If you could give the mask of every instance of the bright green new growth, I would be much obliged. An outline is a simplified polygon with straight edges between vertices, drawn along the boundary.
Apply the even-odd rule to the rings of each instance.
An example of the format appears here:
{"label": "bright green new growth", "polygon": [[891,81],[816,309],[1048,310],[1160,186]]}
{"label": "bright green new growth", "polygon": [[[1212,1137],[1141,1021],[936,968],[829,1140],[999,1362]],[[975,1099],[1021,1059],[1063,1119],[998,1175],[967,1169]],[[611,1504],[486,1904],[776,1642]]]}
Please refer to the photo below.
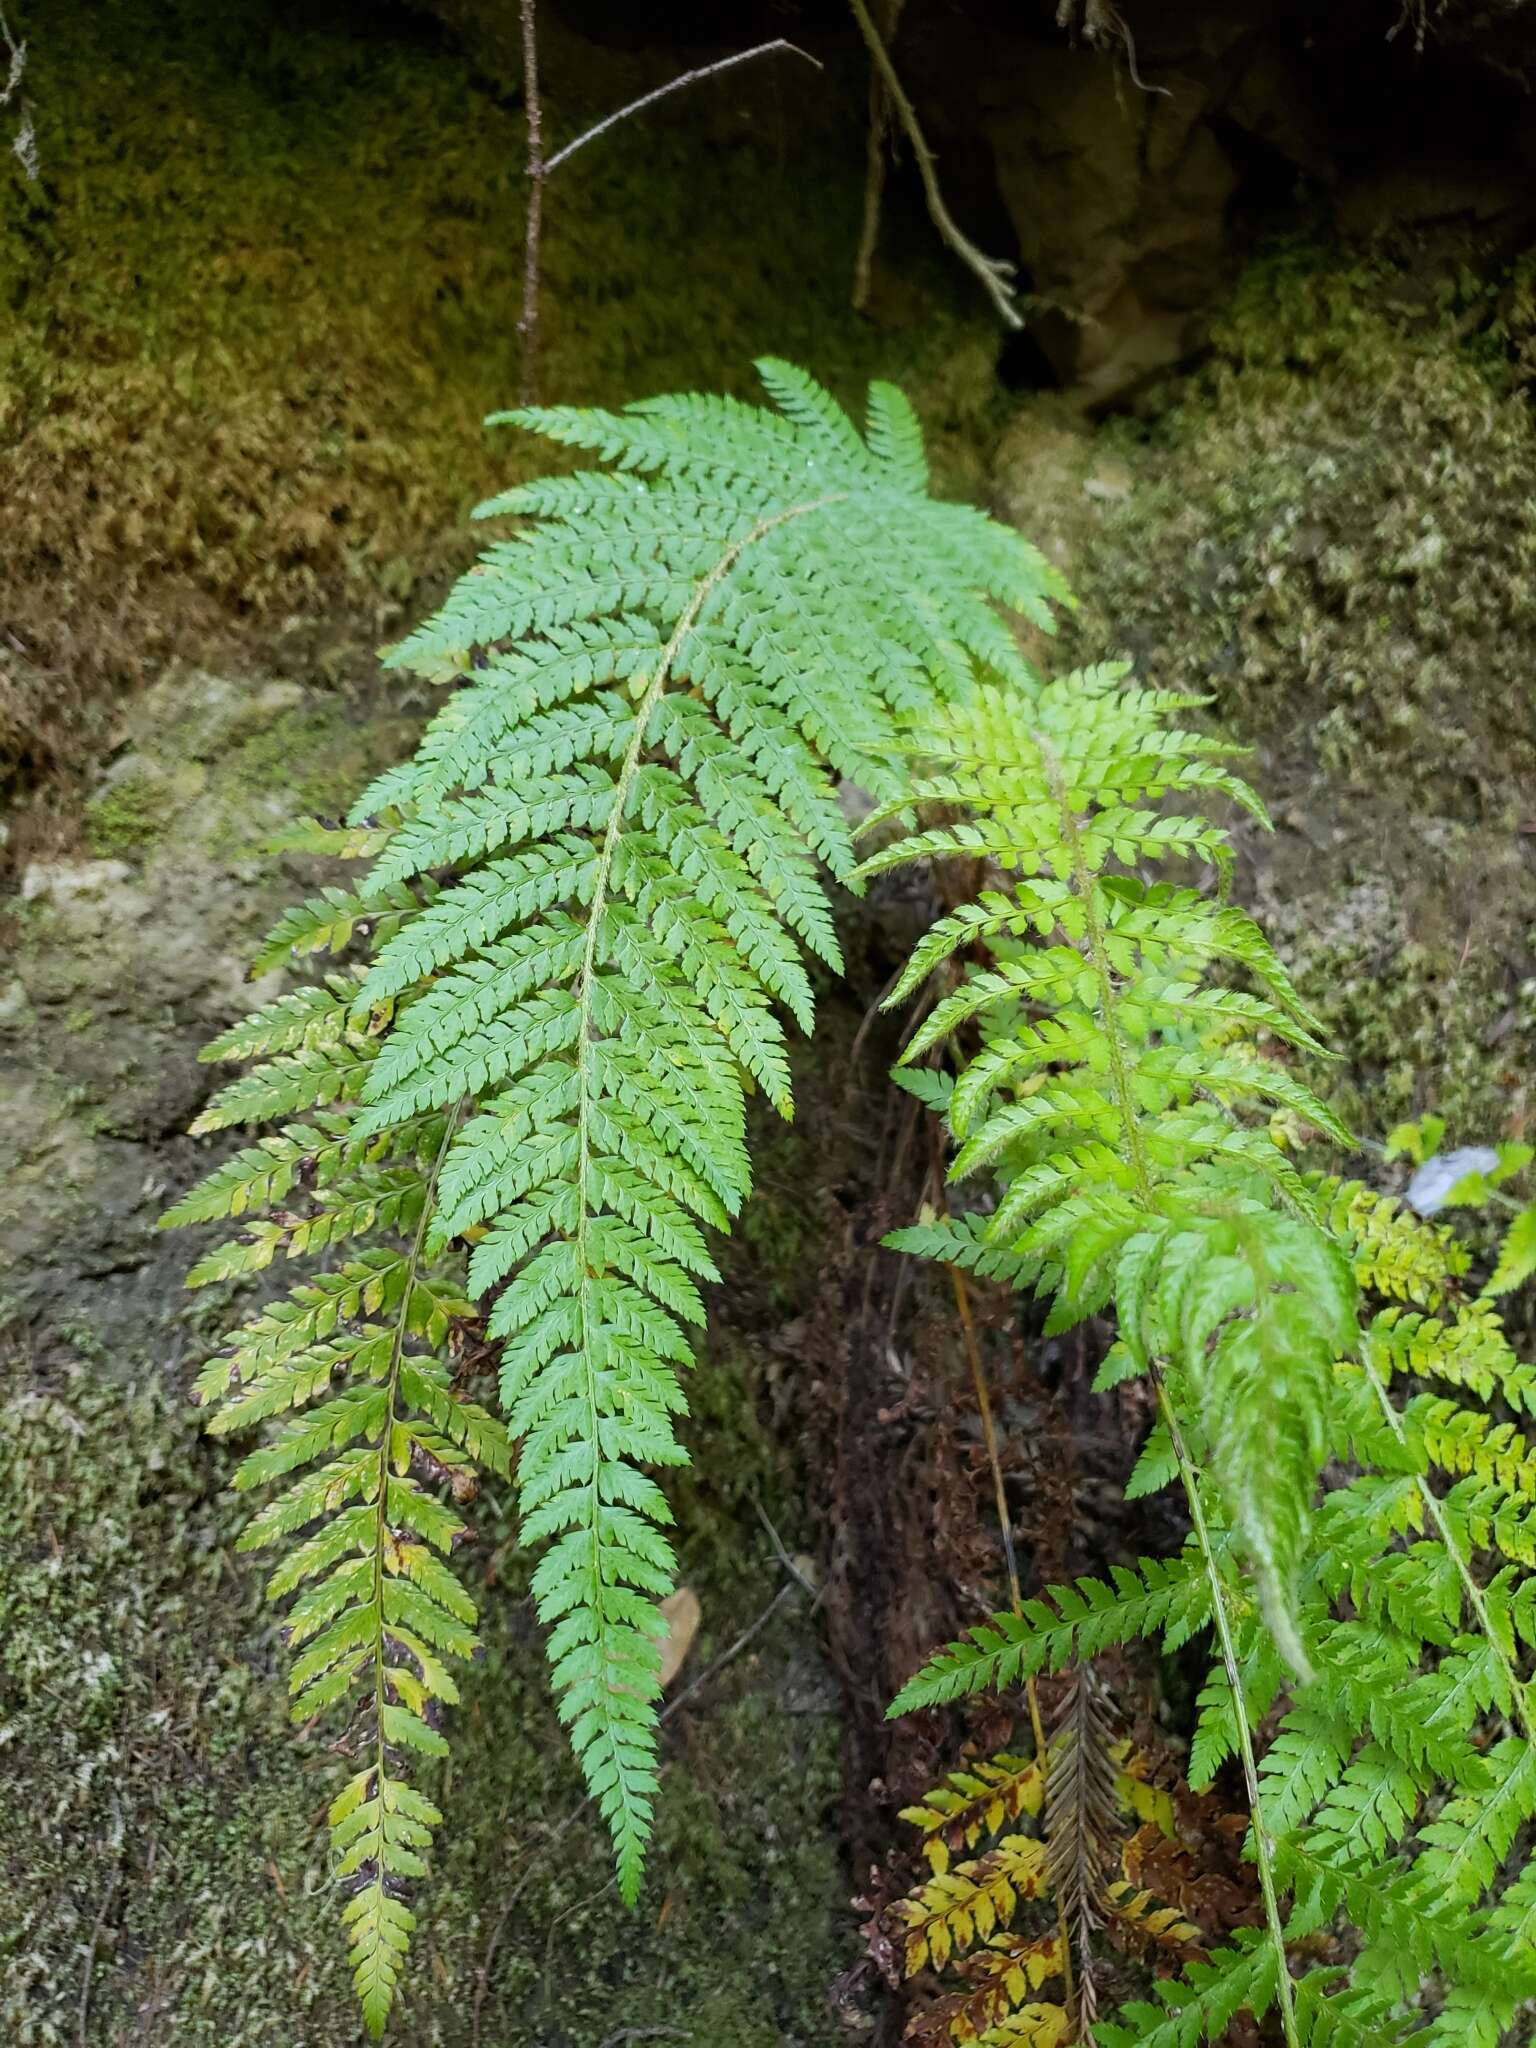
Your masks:
{"label": "bright green new growth", "polygon": [[[1509,1247],[1480,1299],[1462,1288],[1469,1257],[1452,1236],[1362,1186],[1298,1174],[1280,1146],[1293,1119],[1341,1142],[1346,1134],[1283,1064],[1287,1045],[1315,1049],[1313,1027],[1259,930],[1220,897],[1145,879],[1146,867],[1172,853],[1224,864],[1223,837],[1196,813],[1153,808],[1162,795],[1217,791],[1255,811],[1211,740],[1166,727],[1188,701],[1121,687],[1122,670],[1099,670],[1025,692],[982,691],[923,730],[924,777],[890,811],[934,802],[951,817],[878,853],[863,872],[950,851],[990,862],[998,884],[933,928],[897,994],[970,947],[984,952],[933,1009],[904,1054],[913,1088],[949,1121],[957,1180],[985,1166],[997,1185],[996,1207],[898,1232],[895,1244],[1033,1288],[1053,1301],[1048,1329],[1113,1306],[1120,1332],[1099,1383],[1149,1374],[1161,1409],[1130,1491],[1183,1482],[1194,1528],[1181,1557],[1049,1589],[941,1651],[903,1690],[894,1713],[1009,1684],[1142,1635],[1173,1649],[1212,1629],[1217,1655],[1200,1706],[1188,1776],[1198,1788],[1237,1752],[1249,1786],[1266,1921],[1096,2031],[1103,2048],[1186,2048],[1221,2040],[1236,2013],[1277,2008],[1287,2043],[1486,2048],[1523,2038],[1536,1992],[1536,1726],[1524,1668],[1536,1640],[1536,1453],[1491,1404],[1536,1414],[1536,1371],[1515,1361],[1492,1303],[1509,1278]],[[1337,1922],[1356,1934],[1349,1969],[1310,1967],[1293,1982],[1288,1952]],[[962,1030],[957,1077],[912,1065]],[[1278,1727],[1260,1758],[1256,1730],[1273,1713]],[[1399,1408],[1389,1389],[1405,1378],[1420,1386]]]}
{"label": "bright green new growth", "polygon": [[[1346,1262],[1307,1220],[1311,1206],[1300,1178],[1267,1133],[1235,1113],[1264,1103],[1344,1136],[1313,1094],[1257,1047],[1261,1036],[1319,1051],[1313,1024],[1258,926],[1220,897],[1143,880],[1136,870],[1175,855],[1227,867],[1225,836],[1200,817],[1148,807],[1165,792],[1223,793],[1263,819],[1257,800],[1223,763],[1234,749],[1166,722],[1199,700],[1122,687],[1123,667],[1084,671],[1025,694],[984,687],[923,742],[931,767],[877,819],[925,803],[963,804],[968,816],[900,840],[866,862],[864,872],[949,853],[983,858],[1020,879],[941,920],[918,947],[892,1001],[962,949],[984,943],[995,957],[934,1006],[903,1054],[907,1066],[975,1020],[982,1040],[947,1099],[948,1124],[960,1145],[954,1177],[991,1167],[1004,1184],[985,1242],[1006,1248],[1019,1278],[1056,1298],[1050,1328],[1065,1328],[1115,1298],[1130,1363],[1165,1357],[1200,1419],[1212,1462],[1275,1630],[1296,1663],[1305,1661],[1291,1616],[1311,1493],[1324,1453],[1322,1407],[1335,1349],[1348,1341],[1354,1289]],[[975,1234],[954,1224],[903,1246],[976,1263]],[[1211,969],[1231,963],[1246,971],[1259,995],[1216,983]]]}
{"label": "bright green new growth", "polygon": [[412,758],[366,791],[348,828],[290,842],[373,862],[364,879],[291,910],[271,934],[258,970],[366,941],[371,961],[281,996],[211,1046],[210,1056],[263,1062],[216,1097],[197,1129],[298,1118],[213,1172],[166,1220],[242,1219],[240,1236],[198,1262],[196,1282],[383,1235],[251,1320],[201,1380],[222,1431],[300,1411],[240,1472],[243,1485],[310,1468],[252,1523],[252,1543],[300,1538],[271,1581],[274,1597],[308,1585],[294,1609],[296,1712],[354,1707],[360,1769],[331,1812],[365,2017],[382,2029],[412,1920],[402,1896],[438,1814],[402,1777],[404,1749],[439,1750],[436,1709],[456,1696],[443,1657],[471,1654],[473,1606],[438,1558],[461,1531],[422,1483],[510,1461],[502,1428],[465,1400],[436,1354],[476,1303],[497,1346],[525,1541],[550,1544],[533,1577],[562,1718],[613,1837],[623,1897],[639,1891],[656,1776],[659,1599],[673,1584],[668,1504],[650,1469],[682,1462],[673,1424],[714,1264],[705,1232],[727,1228],[750,1190],[744,1103],[755,1090],[788,1117],[791,1090],[781,1009],[809,1031],[814,1003],[803,953],[841,965],[820,869],[848,882],[854,864],[836,778],[893,794],[894,723],[984,679],[1021,688],[1033,681],[993,600],[1046,625],[1058,582],[1035,549],[975,511],[930,500],[918,428],[899,392],[873,386],[865,435],[798,370],[760,365],[777,412],[699,396],[657,399],[614,414],[554,408],[504,417],[611,465],[518,488],[480,510],[529,522],[488,552],[390,662],[457,688]]}

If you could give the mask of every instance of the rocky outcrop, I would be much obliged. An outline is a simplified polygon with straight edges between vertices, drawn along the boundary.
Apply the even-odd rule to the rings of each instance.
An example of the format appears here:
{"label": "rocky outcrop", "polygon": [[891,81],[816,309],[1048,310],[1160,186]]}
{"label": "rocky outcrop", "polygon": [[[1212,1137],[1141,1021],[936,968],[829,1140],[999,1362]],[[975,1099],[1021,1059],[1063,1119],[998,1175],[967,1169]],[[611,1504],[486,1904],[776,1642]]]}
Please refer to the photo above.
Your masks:
{"label": "rocky outcrop", "polygon": [[[1243,250],[1250,226],[1303,186],[1333,202],[1342,225],[1354,233],[1458,214],[1519,228],[1536,176],[1536,4],[1531,0],[1097,0],[905,0],[893,53],[935,150],[949,204],[992,253],[1018,256],[1032,299],[1031,332],[1053,375],[1093,404],[1114,401],[1184,354],[1198,335],[1200,314]],[[553,76],[586,37],[638,54],[670,47],[678,68],[761,35],[790,34],[855,71],[862,60],[839,0],[731,10],[679,1],[649,10],[639,30],[632,9],[573,0],[542,15]],[[516,9],[505,0],[433,0],[435,11],[513,82],[518,74]]]}
{"label": "rocky outcrop", "polygon": [[1250,227],[1303,187],[1332,202],[1344,227],[1357,231],[1458,214],[1524,226],[1536,150],[1527,86],[1536,81],[1536,7],[1434,10],[1418,35],[1413,8],[1218,0],[1066,0],[1058,8],[974,8],[966,15],[909,7],[897,53],[937,145],[970,164],[982,144],[1039,309],[1033,326],[1058,376],[1091,401],[1111,401],[1184,353],[1198,333],[1199,313],[1243,249]]}

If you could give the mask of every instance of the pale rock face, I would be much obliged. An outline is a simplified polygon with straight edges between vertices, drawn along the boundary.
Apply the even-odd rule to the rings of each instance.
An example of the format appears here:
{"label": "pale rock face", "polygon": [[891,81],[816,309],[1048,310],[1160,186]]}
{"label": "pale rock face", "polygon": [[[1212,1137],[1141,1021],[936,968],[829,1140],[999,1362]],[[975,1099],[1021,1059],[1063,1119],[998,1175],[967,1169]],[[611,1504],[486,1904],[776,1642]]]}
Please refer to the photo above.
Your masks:
{"label": "pale rock face", "polygon": [[1420,1216],[1428,1217],[1439,1213],[1459,1183],[1471,1176],[1486,1174],[1497,1168],[1499,1161],[1497,1152],[1486,1146],[1467,1146],[1434,1156],[1417,1170],[1407,1188],[1405,1198],[1409,1206]]}
{"label": "pale rock face", "polygon": [[93,904],[102,904],[131,879],[132,870],[126,862],[114,858],[78,862],[51,861],[31,863],[23,874],[20,893],[24,902],[33,903],[45,900],[60,911],[76,911]]}

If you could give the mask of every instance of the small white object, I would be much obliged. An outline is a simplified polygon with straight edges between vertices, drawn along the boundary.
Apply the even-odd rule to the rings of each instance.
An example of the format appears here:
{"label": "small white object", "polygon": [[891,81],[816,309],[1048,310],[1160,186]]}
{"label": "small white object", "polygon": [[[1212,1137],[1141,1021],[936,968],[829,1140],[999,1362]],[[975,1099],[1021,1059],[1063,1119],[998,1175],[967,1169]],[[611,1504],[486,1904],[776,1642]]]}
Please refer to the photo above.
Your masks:
{"label": "small white object", "polygon": [[1423,1218],[1439,1212],[1458,1183],[1473,1174],[1485,1174],[1495,1169],[1499,1163],[1497,1151],[1485,1146],[1470,1146],[1435,1155],[1416,1171],[1407,1188],[1405,1198],[1409,1206]]}

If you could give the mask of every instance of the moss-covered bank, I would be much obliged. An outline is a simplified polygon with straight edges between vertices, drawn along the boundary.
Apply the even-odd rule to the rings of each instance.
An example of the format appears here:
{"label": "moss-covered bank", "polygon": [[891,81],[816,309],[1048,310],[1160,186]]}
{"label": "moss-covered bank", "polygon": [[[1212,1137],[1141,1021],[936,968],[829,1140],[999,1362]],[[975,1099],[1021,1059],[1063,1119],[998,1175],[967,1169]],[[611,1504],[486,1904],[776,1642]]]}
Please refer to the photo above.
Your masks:
{"label": "moss-covered bank", "polygon": [[[442,567],[465,556],[464,510],[529,458],[480,422],[517,396],[524,140],[517,100],[406,7],[236,0],[212,9],[183,0],[32,0],[25,13],[42,180],[0,179],[0,484],[7,524],[0,578],[0,763],[78,763],[105,735],[104,711],[170,651],[257,658],[326,678],[355,673]],[[989,371],[997,343],[981,308],[919,236],[898,331],[861,322],[847,304],[859,209],[861,91],[856,73],[765,64],[618,126],[551,180],[543,249],[542,389],[561,400],[614,403],[655,389],[750,384],[752,356],[769,349],[806,362],[850,393],[876,368],[916,381],[962,462],[996,393]],[[548,120],[560,139],[677,69],[667,51],[627,54],[584,44],[547,20]]]}
{"label": "moss-covered bank", "polygon": [[[104,1385],[98,1361],[76,1354],[0,1407],[3,1683],[0,1694],[11,1823],[0,1851],[0,2026],[8,2042],[335,2048],[358,2041],[320,1822],[337,1763],[323,1742],[284,1730],[280,1650],[250,1567],[236,1558],[227,1465],[157,1388]],[[672,1723],[650,1887],[634,1915],[616,1905],[602,1830],[582,1798],[543,1687],[541,1649],[517,1559],[482,1513],[489,1654],[458,1717],[453,1762],[437,1788],[446,1816],[399,2039],[454,2048],[589,2048],[619,2026],[666,2026],[723,2048],[826,2042],[825,1989],[843,1957],[843,1881],[830,1824],[837,1793],[835,1694],[800,1594]],[[682,1572],[703,1600],[704,1622],[687,1673],[701,1673],[771,1599],[779,1577],[765,1538],[706,1488],[688,1506],[681,1533]],[[797,1532],[769,1449],[756,1434],[742,1359],[713,1359],[710,1453],[726,1472],[750,1473],[793,1540]],[[504,1901],[517,1901],[491,1948]]]}
{"label": "moss-covered bank", "polygon": [[1508,270],[1461,234],[1348,246],[1296,239],[1257,258],[1213,319],[1210,355],[1191,373],[1151,391],[1136,411],[1087,434],[1048,400],[1027,409],[1003,444],[996,486],[1009,511],[1052,532],[1085,603],[1066,636],[1069,659],[1125,650],[1153,682],[1211,695],[1213,716],[1258,750],[1252,776],[1276,818],[1275,836],[1244,830],[1239,888],[1262,909],[1345,1057],[1325,1083],[1367,1138],[1427,1106],[1441,1110],[1458,1142],[1521,1134],[1531,1113],[1536,1040],[1536,446],[1528,385],[1532,328],[1528,265]]}

